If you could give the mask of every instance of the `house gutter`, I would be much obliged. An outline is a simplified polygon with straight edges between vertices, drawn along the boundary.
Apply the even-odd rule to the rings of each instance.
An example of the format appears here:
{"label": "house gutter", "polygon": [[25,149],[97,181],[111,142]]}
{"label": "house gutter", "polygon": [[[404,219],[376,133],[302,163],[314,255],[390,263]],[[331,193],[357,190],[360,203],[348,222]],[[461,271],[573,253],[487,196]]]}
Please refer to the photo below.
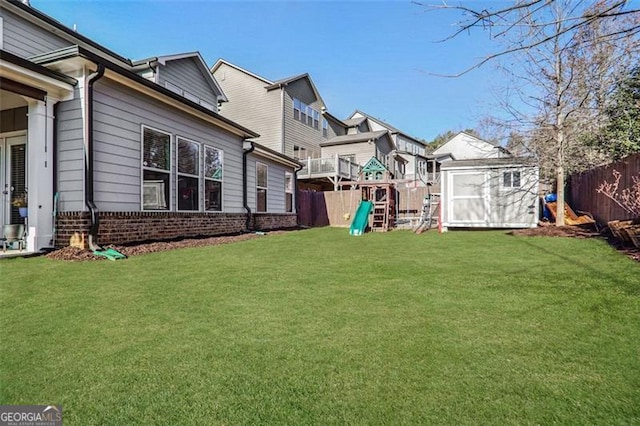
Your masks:
{"label": "house gutter", "polygon": [[[246,221],[245,226],[246,231],[251,231],[250,227],[251,225],[252,211],[248,205],[247,174],[247,169],[248,155],[255,150],[255,145],[253,142],[245,140],[243,143],[243,168],[242,172],[243,180],[243,205],[247,213]],[[249,148],[244,148],[245,144],[249,144]]]}
{"label": "house gutter", "polygon": [[99,213],[94,201],[94,178],[93,174],[94,154],[94,139],[93,135],[94,109],[93,103],[94,93],[94,84],[105,74],[105,67],[102,63],[98,63],[97,72],[89,77],[87,88],[87,148],[85,152],[85,157],[86,161],[85,168],[85,203],[89,210],[90,214],[90,229],[88,238],[89,242],[89,248],[92,250],[99,249],[96,244],[99,227]]}

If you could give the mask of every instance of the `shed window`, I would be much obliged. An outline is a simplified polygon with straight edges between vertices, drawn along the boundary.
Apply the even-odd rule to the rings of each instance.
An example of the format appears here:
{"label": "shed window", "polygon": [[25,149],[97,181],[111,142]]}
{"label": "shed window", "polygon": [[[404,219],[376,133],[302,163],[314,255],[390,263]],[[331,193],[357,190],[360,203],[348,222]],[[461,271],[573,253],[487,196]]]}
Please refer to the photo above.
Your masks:
{"label": "shed window", "polygon": [[142,187],[142,204],[143,210],[169,210],[170,190],[171,150],[171,135],[164,132],[143,126],[142,130],[143,136],[142,148],[143,152],[142,157],[143,178]]}
{"label": "shed window", "polygon": [[257,162],[256,165],[256,208],[257,212],[267,212],[267,202],[268,180],[268,166],[265,164]]}
{"label": "shed window", "polygon": [[518,171],[507,171],[503,172],[503,187],[508,188],[520,187],[521,185],[520,172]]}

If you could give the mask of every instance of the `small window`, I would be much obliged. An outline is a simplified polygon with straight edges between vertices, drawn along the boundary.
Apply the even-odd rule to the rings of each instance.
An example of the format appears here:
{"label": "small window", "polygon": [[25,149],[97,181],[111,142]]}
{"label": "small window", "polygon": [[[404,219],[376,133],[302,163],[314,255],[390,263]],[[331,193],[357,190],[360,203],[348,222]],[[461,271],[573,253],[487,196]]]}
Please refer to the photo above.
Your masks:
{"label": "small window", "polygon": [[319,129],[319,121],[320,115],[318,111],[314,110],[313,111],[313,126],[315,129]]}
{"label": "small window", "polygon": [[204,153],[204,166],[205,188],[205,211],[222,211],[222,186],[223,168],[222,151],[219,150],[210,146],[205,146]]}
{"label": "small window", "polygon": [[324,138],[327,138],[328,136],[328,122],[327,120],[323,118],[322,123],[322,133]]}
{"label": "small window", "polygon": [[267,202],[268,180],[268,166],[262,163],[256,162],[256,208],[257,212],[267,212]]}
{"label": "small window", "polygon": [[286,212],[293,212],[293,174],[291,173],[285,172],[285,204]]}
{"label": "small window", "polygon": [[142,147],[143,151],[142,158],[143,179],[142,186],[142,206],[143,210],[169,210],[170,190],[171,152],[171,135],[160,131],[143,126],[142,130],[143,138]]}
{"label": "small window", "polygon": [[301,115],[300,120],[304,123],[308,122],[307,121],[307,105],[301,102],[300,104],[301,106]]}
{"label": "small window", "polygon": [[294,115],[294,119],[299,120],[300,120],[301,108],[301,103],[299,99],[295,98],[293,100]]}
{"label": "small window", "polygon": [[177,185],[177,196],[178,210],[187,211],[197,211],[200,209],[199,202],[200,182],[199,178],[200,174],[200,144],[183,139],[178,138],[178,145],[177,152],[178,162]]}
{"label": "small window", "polygon": [[312,126],[313,124],[313,114],[315,111],[309,106],[307,106],[307,125]]}
{"label": "small window", "polygon": [[507,188],[511,188],[520,187],[521,185],[520,172],[518,171],[505,171],[507,172],[503,172],[503,187]]}

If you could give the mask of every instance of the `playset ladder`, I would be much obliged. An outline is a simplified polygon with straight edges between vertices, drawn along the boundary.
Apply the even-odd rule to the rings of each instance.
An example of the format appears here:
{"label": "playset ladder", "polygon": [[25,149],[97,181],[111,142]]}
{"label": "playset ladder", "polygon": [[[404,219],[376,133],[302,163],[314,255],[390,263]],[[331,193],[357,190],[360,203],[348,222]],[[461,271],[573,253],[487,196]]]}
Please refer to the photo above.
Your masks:
{"label": "playset ladder", "polygon": [[440,205],[440,193],[430,193],[424,198],[423,203],[422,212],[418,226],[414,232],[419,233],[427,229],[430,229],[433,225],[438,223],[438,213]]}
{"label": "playset ladder", "polygon": [[389,204],[388,200],[380,202],[374,202],[373,219],[371,229],[373,231],[380,231],[384,232],[388,231],[389,219]]}

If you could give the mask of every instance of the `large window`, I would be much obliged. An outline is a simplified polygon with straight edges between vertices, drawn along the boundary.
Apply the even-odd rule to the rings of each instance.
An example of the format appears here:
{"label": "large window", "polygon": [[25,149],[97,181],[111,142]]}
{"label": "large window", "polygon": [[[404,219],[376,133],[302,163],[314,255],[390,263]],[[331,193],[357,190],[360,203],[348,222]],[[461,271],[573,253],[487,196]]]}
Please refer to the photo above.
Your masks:
{"label": "large window", "polygon": [[268,166],[262,163],[256,162],[256,206],[257,212],[267,212],[267,202],[268,180]]}
{"label": "large window", "polygon": [[143,140],[142,144],[143,148],[142,162],[143,172],[142,195],[143,210],[169,210],[170,197],[171,146],[171,135],[148,127],[143,127]]}
{"label": "large window", "polygon": [[286,212],[293,212],[293,190],[294,192],[293,183],[293,174],[291,173],[285,172],[285,202]]}
{"label": "large window", "polygon": [[177,159],[178,157],[177,184],[177,198],[178,210],[187,211],[198,211],[200,208],[199,204],[200,172],[199,168],[200,160],[200,144],[198,143],[178,138]]}
{"label": "large window", "polygon": [[222,178],[223,172],[222,163],[222,151],[221,151],[209,146],[205,146],[204,153],[204,166],[205,188],[205,210],[210,211],[222,211]]}
{"label": "large window", "polygon": [[[320,130],[320,112],[296,98],[293,98],[293,113],[294,119],[299,121],[305,124],[318,130]],[[328,123],[326,123],[326,120],[323,120],[323,134],[326,138],[327,134]]]}

